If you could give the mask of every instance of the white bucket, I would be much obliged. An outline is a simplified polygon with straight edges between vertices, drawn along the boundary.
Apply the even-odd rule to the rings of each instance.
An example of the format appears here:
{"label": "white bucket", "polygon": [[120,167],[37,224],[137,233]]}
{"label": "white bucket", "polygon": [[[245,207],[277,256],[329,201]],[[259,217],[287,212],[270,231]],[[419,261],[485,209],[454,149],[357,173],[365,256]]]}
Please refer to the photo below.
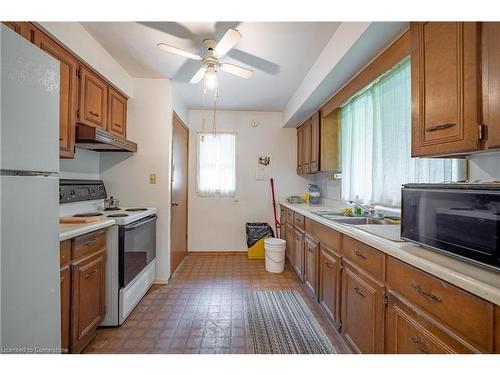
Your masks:
{"label": "white bucket", "polygon": [[276,238],[269,238],[264,240],[265,256],[265,265],[266,271],[274,273],[279,273],[283,272],[285,263],[285,259],[286,241],[282,239]]}

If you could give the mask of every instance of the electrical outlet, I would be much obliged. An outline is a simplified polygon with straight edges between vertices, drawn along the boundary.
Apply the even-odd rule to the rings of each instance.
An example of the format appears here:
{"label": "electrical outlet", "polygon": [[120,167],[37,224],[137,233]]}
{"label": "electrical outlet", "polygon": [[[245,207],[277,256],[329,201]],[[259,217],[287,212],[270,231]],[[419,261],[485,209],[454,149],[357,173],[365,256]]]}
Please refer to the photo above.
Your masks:
{"label": "electrical outlet", "polygon": [[151,173],[149,176],[149,183],[152,184],[156,184],[156,175],[155,173]]}

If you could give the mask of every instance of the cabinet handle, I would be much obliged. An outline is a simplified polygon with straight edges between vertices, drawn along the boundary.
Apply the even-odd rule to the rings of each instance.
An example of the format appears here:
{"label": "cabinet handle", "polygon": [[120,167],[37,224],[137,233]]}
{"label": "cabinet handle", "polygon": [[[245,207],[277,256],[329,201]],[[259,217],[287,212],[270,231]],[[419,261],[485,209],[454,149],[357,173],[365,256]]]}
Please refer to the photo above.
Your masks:
{"label": "cabinet handle", "polygon": [[442,299],[439,297],[435,295],[430,292],[425,291],[419,284],[412,283],[411,285],[410,283],[411,288],[417,293],[430,300],[436,302],[442,302]]}
{"label": "cabinet handle", "polygon": [[355,293],[364,298],[365,298],[365,296],[358,287],[354,287],[354,289]]}
{"label": "cabinet handle", "polygon": [[365,260],[368,258],[362,253],[355,249],[353,252],[356,256]]}
{"label": "cabinet handle", "polygon": [[439,130],[442,130],[456,126],[456,124],[454,123],[446,123],[444,124],[439,124],[428,127],[425,131],[427,132],[431,132]]}
{"label": "cabinet handle", "polygon": [[85,278],[88,279],[97,274],[97,270],[93,270],[95,271],[90,272],[85,275]]}
{"label": "cabinet handle", "polygon": [[115,122],[114,121],[113,125],[119,128],[122,128],[122,125]]}
{"label": "cabinet handle", "polygon": [[426,344],[419,338],[415,336],[411,336],[410,339],[421,352],[426,354],[430,354],[430,351]]}
{"label": "cabinet handle", "polygon": [[99,117],[99,114],[91,111],[89,111],[90,114],[96,117]]}
{"label": "cabinet handle", "polygon": [[332,263],[331,263],[327,261],[326,260],[325,264],[328,268],[332,269],[333,267]]}
{"label": "cabinet handle", "polygon": [[60,283],[62,284],[64,281],[64,277],[60,277]]}

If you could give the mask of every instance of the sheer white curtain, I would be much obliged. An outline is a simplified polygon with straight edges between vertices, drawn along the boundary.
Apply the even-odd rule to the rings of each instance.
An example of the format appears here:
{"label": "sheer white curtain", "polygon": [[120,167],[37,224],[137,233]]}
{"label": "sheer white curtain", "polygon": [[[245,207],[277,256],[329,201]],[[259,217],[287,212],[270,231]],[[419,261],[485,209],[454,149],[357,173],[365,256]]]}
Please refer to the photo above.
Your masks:
{"label": "sheer white curtain", "polygon": [[401,185],[412,182],[432,182],[455,181],[465,178],[466,168],[465,161],[454,159],[431,159],[411,158],[411,103],[410,80],[410,60],[406,59],[358,96],[353,99],[341,109],[342,147],[342,197],[346,200],[358,200],[368,204],[378,204],[386,206],[399,206],[401,197]]}
{"label": "sheer white curtain", "polygon": [[209,197],[231,197],[235,195],[236,185],[236,134],[232,133],[217,133],[215,136],[211,133],[198,133],[197,146],[197,191],[200,196]]}

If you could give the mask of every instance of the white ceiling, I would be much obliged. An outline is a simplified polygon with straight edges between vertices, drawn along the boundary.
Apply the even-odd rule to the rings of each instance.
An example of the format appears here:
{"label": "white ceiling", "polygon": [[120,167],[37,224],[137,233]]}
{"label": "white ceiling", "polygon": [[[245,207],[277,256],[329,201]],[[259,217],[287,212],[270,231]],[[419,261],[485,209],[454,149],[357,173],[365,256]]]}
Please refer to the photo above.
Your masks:
{"label": "white ceiling", "polygon": [[160,41],[205,56],[202,39],[209,37],[220,39],[228,27],[236,27],[243,36],[239,43],[221,60],[254,69],[255,73],[250,81],[223,72],[219,73],[219,85],[220,97],[217,102],[218,108],[232,110],[283,110],[287,102],[340,24],[335,22],[206,22],[187,22],[183,23],[163,22],[146,23],[126,22],[83,22],[83,26],[124,68],[134,78],[172,78],[176,84],[176,89],[188,108],[210,108],[210,100],[203,98],[203,82],[194,85],[187,82],[200,66],[200,62],[165,52],[155,46]]}

